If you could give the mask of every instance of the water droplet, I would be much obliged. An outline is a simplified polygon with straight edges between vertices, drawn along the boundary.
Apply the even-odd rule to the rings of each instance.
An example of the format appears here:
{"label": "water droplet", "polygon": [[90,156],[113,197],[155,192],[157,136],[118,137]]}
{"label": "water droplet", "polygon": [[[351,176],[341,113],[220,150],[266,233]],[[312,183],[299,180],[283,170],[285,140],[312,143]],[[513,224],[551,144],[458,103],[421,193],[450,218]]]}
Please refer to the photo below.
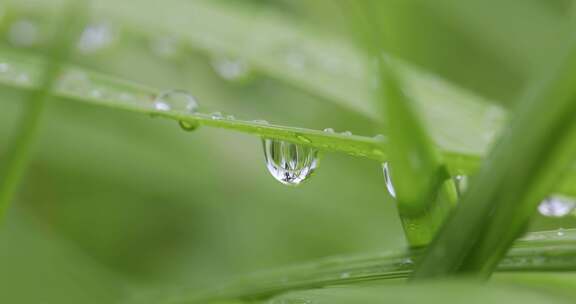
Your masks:
{"label": "water droplet", "polygon": [[335,130],[332,128],[327,128],[323,130],[324,132],[329,133],[335,133]]}
{"label": "water droplet", "polygon": [[390,174],[390,167],[388,162],[386,162],[382,165],[383,169],[384,177],[386,187],[390,195],[394,198],[396,198],[396,194],[395,189],[392,182]]}
{"label": "water droplet", "polygon": [[179,121],[179,125],[184,131],[188,131],[190,132],[195,130],[199,127],[199,123],[198,122],[182,121],[183,120]]}
{"label": "water droplet", "polygon": [[223,118],[223,116],[221,112],[215,112],[211,114],[211,118],[214,120],[222,120]]}
{"label": "water droplet", "polygon": [[271,139],[262,139],[267,169],[271,173],[274,178],[283,184],[290,185],[298,185],[311,176],[317,168],[319,163],[318,151],[314,148],[279,140]]}
{"label": "water droplet", "polygon": [[11,44],[18,47],[31,47],[36,45],[39,41],[40,36],[39,31],[37,24],[30,20],[26,19],[20,19],[11,24],[8,34],[8,39]]}
{"label": "water droplet", "polygon": [[347,272],[343,272],[340,274],[340,278],[342,279],[346,279],[350,277],[350,274]]}
{"label": "water droplet", "polygon": [[249,73],[249,68],[248,64],[244,61],[240,59],[236,59],[224,56],[217,56],[212,59],[211,64],[216,73],[221,77],[226,80],[233,81],[242,79],[246,77]]}
{"label": "water droplet", "polygon": [[158,111],[170,111],[171,109],[170,105],[169,105],[165,102],[160,100],[156,100],[154,103],[154,109]]}
{"label": "water droplet", "polygon": [[342,135],[349,136],[353,135],[352,132],[348,131],[345,131],[341,133]]}
{"label": "water droplet", "polygon": [[455,183],[458,194],[461,195],[468,189],[468,176],[464,175],[456,175],[454,178],[454,183]]}
{"label": "water droplet", "polygon": [[264,125],[268,125],[269,123],[268,121],[264,120],[253,120],[254,123],[262,124]]}
{"label": "water droplet", "polygon": [[150,42],[150,48],[153,54],[159,57],[168,59],[176,57],[178,55],[179,45],[179,41],[174,37],[170,36],[166,36],[158,36],[154,38]]}
{"label": "water droplet", "polygon": [[559,228],[556,233],[557,236],[560,237],[564,236],[565,233],[563,228]]}
{"label": "water droplet", "polygon": [[195,97],[188,92],[183,90],[171,90],[160,93],[154,102],[154,108],[161,111],[174,111],[187,114],[196,112],[198,108],[198,103]]}
{"label": "water droplet", "polygon": [[91,24],[84,29],[77,46],[78,50],[82,53],[86,54],[90,54],[95,53],[104,49],[108,47],[113,43],[115,39],[114,35],[114,31],[112,27],[109,23],[103,22]]}
{"label": "water droplet", "polygon": [[226,118],[228,120],[235,120],[235,116],[233,115],[227,115]]}
{"label": "water droplet", "polygon": [[573,211],[576,206],[576,201],[570,198],[561,196],[552,196],[547,198],[542,201],[538,207],[538,210],[541,215],[548,217],[563,217],[569,215]]}

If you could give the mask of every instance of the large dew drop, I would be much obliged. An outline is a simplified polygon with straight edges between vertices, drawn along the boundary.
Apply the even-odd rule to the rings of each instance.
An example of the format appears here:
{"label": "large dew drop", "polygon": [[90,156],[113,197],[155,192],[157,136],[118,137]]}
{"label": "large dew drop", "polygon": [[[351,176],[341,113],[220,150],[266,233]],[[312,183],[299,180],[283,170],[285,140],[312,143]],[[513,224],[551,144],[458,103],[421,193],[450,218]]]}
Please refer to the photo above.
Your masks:
{"label": "large dew drop", "polygon": [[383,169],[385,184],[388,191],[390,195],[394,198],[396,198],[396,194],[394,186],[392,182],[391,176],[390,173],[390,167],[388,162],[387,162],[382,165]]}
{"label": "large dew drop", "polygon": [[570,198],[562,196],[551,196],[542,201],[538,207],[538,210],[540,214],[546,217],[563,217],[569,215],[576,207],[576,201]]}
{"label": "large dew drop", "polygon": [[272,139],[262,139],[267,169],[271,173],[274,178],[283,184],[297,186],[312,175],[319,165],[318,150],[311,147],[304,146],[288,142]]}

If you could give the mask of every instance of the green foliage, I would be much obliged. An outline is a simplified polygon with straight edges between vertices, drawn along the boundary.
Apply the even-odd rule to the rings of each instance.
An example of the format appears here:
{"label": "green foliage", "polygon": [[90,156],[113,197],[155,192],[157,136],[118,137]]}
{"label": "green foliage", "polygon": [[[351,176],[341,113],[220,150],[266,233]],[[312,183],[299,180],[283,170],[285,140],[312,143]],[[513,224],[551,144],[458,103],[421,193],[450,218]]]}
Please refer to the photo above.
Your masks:
{"label": "green foliage", "polygon": [[[14,0],[0,3],[0,206],[16,201],[0,234],[2,300],[17,303],[263,303],[486,302],[569,302],[573,296],[575,256],[573,215],[559,220],[534,216],[535,204],[552,192],[576,197],[576,171],[572,168],[573,56],[560,53],[572,31],[572,1],[475,1],[461,3],[449,0],[313,1],[148,0],[92,1],[88,20],[79,6],[67,14],[59,0]],[[298,188],[282,187],[266,174],[259,137],[279,139],[320,149],[325,157],[314,181]],[[186,90],[199,99],[200,108],[196,114],[160,108],[155,101],[161,93],[171,89]],[[103,25],[112,30],[104,48],[86,53],[80,41],[75,54],[73,37],[84,29],[81,37]],[[427,278],[466,273],[487,277],[495,270],[492,281],[483,285],[463,280],[404,284],[407,277]],[[471,177],[471,187],[445,223],[456,197],[451,177],[464,174]],[[380,164],[390,161],[399,202],[386,197]],[[192,133],[180,130],[177,123],[201,126]],[[14,41],[15,35],[21,30],[34,41]],[[445,224],[430,248],[415,248],[429,243],[441,224]],[[520,239],[521,232],[562,227],[567,229],[530,233]],[[375,71],[373,57],[379,58],[379,71]],[[335,133],[320,131],[327,127],[337,129]],[[224,110],[222,117],[209,114]],[[13,196],[19,182],[21,191]]]}

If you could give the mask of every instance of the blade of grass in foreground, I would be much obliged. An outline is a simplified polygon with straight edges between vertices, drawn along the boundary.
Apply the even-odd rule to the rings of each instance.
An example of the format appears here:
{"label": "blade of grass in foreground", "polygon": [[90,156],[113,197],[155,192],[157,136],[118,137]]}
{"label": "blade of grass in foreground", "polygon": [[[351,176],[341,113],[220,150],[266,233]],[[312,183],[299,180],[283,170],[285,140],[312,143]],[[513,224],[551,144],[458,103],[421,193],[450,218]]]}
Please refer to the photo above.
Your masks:
{"label": "blade of grass in foreground", "polygon": [[0,185],[0,220],[3,219],[25,170],[28,162],[30,151],[39,128],[41,117],[49,92],[55,83],[63,63],[69,56],[74,46],[77,38],[85,23],[86,3],[82,1],[68,1],[64,16],[61,20],[56,32],[58,36],[55,40],[49,51],[38,87],[30,92],[25,104],[22,116],[16,128],[16,133],[4,160],[3,175]]}
{"label": "blade of grass in foreground", "polygon": [[396,198],[400,215],[406,236],[411,246],[418,247],[427,245],[431,240],[457,200],[454,184],[446,181],[450,180],[450,176],[425,128],[422,118],[418,115],[414,101],[403,91],[406,86],[402,83],[395,66],[385,54],[384,50],[387,45],[385,38],[385,27],[379,18],[381,10],[388,9],[384,4],[370,1],[348,3],[350,10],[355,13],[353,20],[357,32],[362,36],[367,49],[377,63],[378,75],[377,97],[381,107],[388,137],[387,151],[389,158],[387,169],[394,188],[392,195]]}
{"label": "blade of grass in foreground", "polygon": [[[153,303],[206,303],[212,301],[234,299],[261,299],[290,291],[348,284],[359,284],[408,278],[412,272],[414,265],[413,261],[422,255],[422,249],[413,251],[376,253],[354,256],[336,256],[276,270],[257,273],[239,278],[212,290],[204,291],[192,290],[180,290],[167,294],[140,294],[144,298],[153,297],[158,300]],[[499,264],[497,271],[503,273],[562,271],[569,271],[576,270],[576,230],[567,229],[560,231],[551,231],[530,233],[526,237],[515,242],[513,247]]]}
{"label": "blade of grass in foreground", "polygon": [[442,277],[459,274],[468,274],[484,278],[489,277],[514,240],[522,233],[540,200],[551,191],[572,162],[576,147],[574,140],[576,133],[574,118],[576,110],[576,44],[572,40],[570,46],[563,58],[550,69],[551,73],[541,81],[519,102],[512,122],[480,171],[477,178],[463,199],[429,248],[414,276],[415,280]]}

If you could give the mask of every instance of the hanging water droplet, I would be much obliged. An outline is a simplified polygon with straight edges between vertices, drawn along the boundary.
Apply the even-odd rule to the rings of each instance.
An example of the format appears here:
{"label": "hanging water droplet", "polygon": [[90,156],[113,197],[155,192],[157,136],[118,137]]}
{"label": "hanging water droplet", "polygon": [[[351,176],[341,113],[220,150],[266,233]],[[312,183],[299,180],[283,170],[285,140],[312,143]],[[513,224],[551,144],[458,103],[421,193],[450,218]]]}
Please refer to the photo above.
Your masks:
{"label": "hanging water droplet", "polygon": [[30,20],[26,19],[20,19],[11,24],[8,34],[8,39],[11,44],[17,47],[30,47],[34,46],[38,44],[40,35],[39,30],[37,24]]}
{"label": "hanging water droplet", "polygon": [[240,59],[236,59],[224,56],[215,56],[212,60],[211,64],[216,73],[221,77],[226,80],[232,81],[244,79],[249,73],[249,68],[248,64],[244,61]]}
{"label": "hanging water droplet", "polygon": [[195,113],[198,108],[198,103],[195,97],[188,92],[183,90],[171,90],[160,93],[154,101],[154,106],[157,110],[164,111],[174,111],[182,113]]}
{"label": "hanging water droplet", "polygon": [[538,210],[541,215],[548,217],[563,217],[569,215],[576,207],[576,201],[570,198],[562,196],[552,196],[547,198],[542,201],[538,207]]}
{"label": "hanging water droplet", "polygon": [[455,183],[458,194],[461,195],[468,189],[468,176],[464,175],[456,175],[454,178],[454,183]]}
{"label": "hanging water droplet", "polygon": [[110,46],[115,40],[114,35],[114,31],[111,25],[107,23],[103,22],[98,23],[90,24],[84,30],[82,34],[78,43],[77,47],[79,51],[85,54],[90,54],[95,53],[104,49]]}
{"label": "hanging water droplet", "polygon": [[314,148],[279,140],[271,139],[262,139],[267,169],[275,179],[284,184],[289,185],[298,185],[311,176],[317,168],[319,164],[318,151]]}
{"label": "hanging water droplet", "polygon": [[335,130],[332,128],[325,128],[323,131],[327,133],[335,133]]}
{"label": "hanging water droplet", "polygon": [[390,173],[390,167],[388,162],[386,162],[381,166],[383,167],[383,171],[385,183],[387,189],[390,195],[394,198],[396,198],[396,194],[395,189],[393,185]]}
{"label": "hanging water droplet", "polygon": [[190,132],[195,130],[199,127],[199,123],[198,122],[182,121],[183,120],[179,121],[179,125],[184,131],[188,131]]}
{"label": "hanging water droplet", "polygon": [[222,120],[224,117],[221,112],[214,112],[211,114],[211,118],[214,120]]}

